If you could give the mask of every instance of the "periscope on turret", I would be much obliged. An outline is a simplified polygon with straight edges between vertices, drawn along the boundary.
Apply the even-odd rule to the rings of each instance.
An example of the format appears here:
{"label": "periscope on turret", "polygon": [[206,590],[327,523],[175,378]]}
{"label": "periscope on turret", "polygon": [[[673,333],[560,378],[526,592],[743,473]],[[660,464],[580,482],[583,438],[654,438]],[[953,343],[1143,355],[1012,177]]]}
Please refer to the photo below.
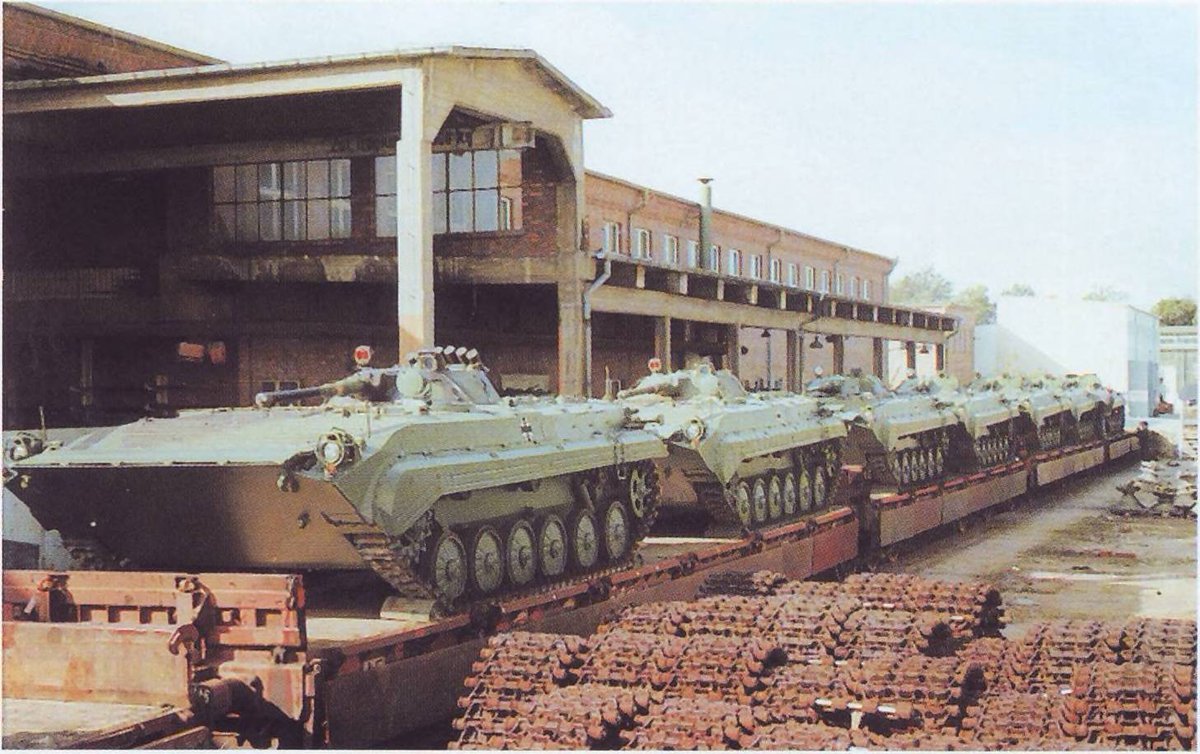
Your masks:
{"label": "periscope on turret", "polygon": [[[625,563],[653,520],[657,491],[653,462],[667,453],[655,432],[627,425],[623,407],[601,401],[501,399],[476,351],[448,346],[411,354],[404,364],[383,368],[369,367],[370,349],[356,349],[357,372],[341,380],[313,387],[258,394],[254,407],[182,411],[176,418],[142,420],[126,426],[97,430],[54,449],[28,445],[9,459],[10,485],[44,527],[61,531],[67,543],[104,561],[149,569],[320,571],[373,571],[403,597],[433,601],[449,611],[483,599]],[[319,398],[320,405],[296,405]]]}

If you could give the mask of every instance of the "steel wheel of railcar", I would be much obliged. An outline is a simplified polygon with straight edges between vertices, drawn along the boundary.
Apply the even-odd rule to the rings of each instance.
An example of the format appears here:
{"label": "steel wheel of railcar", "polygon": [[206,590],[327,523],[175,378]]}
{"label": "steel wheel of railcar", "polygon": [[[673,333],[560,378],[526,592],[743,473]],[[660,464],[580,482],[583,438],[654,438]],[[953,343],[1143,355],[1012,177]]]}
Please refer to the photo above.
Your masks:
{"label": "steel wheel of railcar", "polygon": [[760,477],[754,481],[751,492],[752,510],[753,521],[756,526],[765,523],[768,517],[768,505],[766,485],[764,480]]}
{"label": "steel wheel of railcar", "polygon": [[532,526],[526,521],[522,520],[513,524],[509,530],[506,545],[506,558],[508,579],[513,585],[522,586],[531,582],[537,576],[537,562],[534,533]]}
{"label": "steel wheel of railcar", "polygon": [[826,476],[823,470],[818,469],[813,472],[813,504],[815,508],[823,508],[827,503],[828,486]]}
{"label": "steel wheel of railcar", "polygon": [[629,513],[624,503],[619,500],[613,500],[607,505],[602,516],[603,527],[601,532],[603,546],[608,559],[615,562],[620,560],[630,551],[632,540]]}
{"label": "steel wheel of railcar", "polygon": [[566,526],[558,515],[550,514],[543,520],[538,537],[538,560],[542,574],[549,578],[555,578],[562,575],[566,571],[568,557],[567,534]]}
{"label": "steel wheel of railcar", "polygon": [[588,570],[594,567],[598,561],[600,546],[597,534],[597,526],[595,516],[587,511],[579,511],[573,516],[571,528],[571,563],[580,570]]}
{"label": "steel wheel of railcar", "polygon": [[733,501],[735,510],[742,524],[747,527],[751,527],[753,523],[752,512],[752,504],[751,491],[749,485],[744,481],[739,481],[733,485],[732,492]]}
{"label": "steel wheel of railcar", "polygon": [[494,527],[486,525],[477,529],[472,542],[470,565],[470,574],[472,585],[477,592],[485,595],[494,592],[503,584],[504,578],[505,562],[502,539]]}
{"label": "steel wheel of railcar", "polygon": [[795,475],[789,471],[782,475],[781,496],[784,515],[789,517],[794,515],[797,511],[798,503],[797,487]]}
{"label": "steel wheel of railcar", "polygon": [[802,464],[800,468],[797,491],[799,495],[799,506],[801,512],[807,512],[812,510],[814,501],[812,485],[812,472],[808,466],[806,461],[802,459]]}
{"label": "steel wheel of railcar", "polygon": [[447,531],[442,533],[437,539],[430,551],[430,580],[438,597],[447,602],[453,602],[463,595],[466,589],[468,576],[467,552],[461,538],[452,532]]}
{"label": "steel wheel of railcar", "polygon": [[783,509],[782,486],[779,475],[772,473],[769,478],[767,484],[767,502],[768,514],[771,520],[778,520],[784,514]]}

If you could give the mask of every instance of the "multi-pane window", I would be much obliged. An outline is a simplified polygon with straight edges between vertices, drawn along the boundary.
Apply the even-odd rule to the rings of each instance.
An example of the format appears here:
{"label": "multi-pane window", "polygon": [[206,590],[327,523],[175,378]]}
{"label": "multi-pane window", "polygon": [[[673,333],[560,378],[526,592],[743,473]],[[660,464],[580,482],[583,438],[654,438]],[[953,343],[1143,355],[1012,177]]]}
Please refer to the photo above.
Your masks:
{"label": "multi-pane window", "polygon": [[871,281],[865,278],[862,282],[862,286],[861,295],[863,300],[871,300]]}
{"label": "multi-pane window", "polygon": [[640,228],[634,228],[632,241],[633,251],[633,256],[637,258],[650,259],[652,255],[651,242],[651,235],[648,230]]}
{"label": "multi-pane window", "polygon": [[805,283],[804,285],[805,289],[811,291],[815,289],[816,285],[816,272],[814,267],[810,266],[805,266]]}
{"label": "multi-pane window", "polygon": [[521,153],[516,150],[479,150],[463,152],[435,152],[431,157],[434,233],[468,233],[519,229],[521,225]]}
{"label": "multi-pane window", "polygon": [[679,241],[678,237],[668,234],[664,234],[663,239],[664,257],[666,262],[670,265],[675,266],[679,266]]}
{"label": "multi-pane window", "polygon": [[696,268],[700,266],[699,253],[699,245],[697,241],[688,239],[687,244],[687,266],[690,268]]}
{"label": "multi-pane window", "polygon": [[622,227],[620,223],[608,221],[603,226],[602,249],[605,254],[621,254],[621,231]]}
{"label": "multi-pane window", "polygon": [[223,239],[238,242],[292,240],[315,240],[347,238],[351,235],[350,159],[333,159],[216,166],[213,170],[212,192],[215,224],[218,233]]}
{"label": "multi-pane window", "polygon": [[773,282],[777,283],[781,281],[781,274],[782,264],[780,260],[772,259],[769,263],[769,279]]}
{"label": "multi-pane window", "polygon": [[762,255],[752,255],[749,257],[750,265],[750,277],[757,279],[762,279]]}
{"label": "multi-pane window", "polygon": [[735,276],[740,276],[742,272],[741,263],[741,251],[735,248],[730,248],[726,254],[727,264],[726,273]]}
{"label": "multi-pane window", "polygon": [[835,295],[840,296],[844,294],[844,277],[842,273],[837,273],[835,276]]}
{"label": "multi-pane window", "polygon": [[709,269],[713,272],[720,272],[720,263],[721,251],[719,245],[714,244],[710,246]]}
{"label": "multi-pane window", "polygon": [[794,263],[789,263],[787,270],[787,285],[795,288],[798,284],[798,266]]}
{"label": "multi-pane window", "polygon": [[858,297],[858,278],[855,276],[851,276],[850,281],[849,296],[853,299]]}
{"label": "multi-pane window", "polygon": [[830,272],[827,270],[822,270],[820,274],[820,292],[827,294],[830,290]]}
{"label": "multi-pane window", "polygon": [[396,157],[392,155],[375,157],[375,223],[376,237],[392,237],[397,235],[397,219],[396,212],[397,208]]}

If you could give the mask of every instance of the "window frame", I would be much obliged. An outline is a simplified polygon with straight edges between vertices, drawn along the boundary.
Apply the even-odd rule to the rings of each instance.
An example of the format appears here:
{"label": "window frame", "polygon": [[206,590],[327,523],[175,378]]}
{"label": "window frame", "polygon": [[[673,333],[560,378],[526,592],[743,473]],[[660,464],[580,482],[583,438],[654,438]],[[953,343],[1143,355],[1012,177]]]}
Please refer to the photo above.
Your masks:
{"label": "window frame", "polygon": [[[237,244],[274,243],[300,243],[342,241],[352,238],[354,233],[353,192],[353,167],[351,158],[321,157],[316,159],[274,160],[212,165],[209,171],[209,201],[211,228],[225,242]],[[310,167],[320,164],[324,173],[324,187],[313,196]],[[323,233],[312,234],[316,207],[324,207]],[[228,199],[218,189],[221,174],[227,170],[231,179]],[[270,237],[263,237],[264,218],[273,218],[275,233]],[[243,174],[253,171],[254,179],[244,197],[242,188]],[[297,194],[289,195],[289,175],[299,175]],[[253,218],[254,233],[244,235],[242,229],[243,218]],[[264,176],[273,173],[272,185],[264,185]],[[288,217],[298,217],[294,233]],[[291,215],[298,208],[301,214]]]}
{"label": "window frame", "polygon": [[867,301],[871,301],[870,294],[871,296],[870,290],[871,286],[870,285],[871,281],[865,277],[862,282],[861,292],[861,296],[862,300]]}
{"label": "window frame", "polygon": [[742,257],[741,250],[736,248],[728,248],[726,255],[726,274],[731,276],[738,277],[742,277]]}
{"label": "window frame", "polygon": [[701,266],[701,260],[699,256],[699,240],[687,239],[687,244],[686,255],[688,269],[699,269]]}
{"label": "window frame", "polygon": [[720,274],[721,270],[721,264],[722,252],[721,247],[717,244],[710,244],[710,250],[709,271]]}
{"label": "window frame", "polygon": [[[430,169],[432,176],[433,234],[438,235],[473,235],[495,233],[520,233],[523,228],[524,171],[522,149],[493,148],[469,150],[439,149],[435,147],[430,153]],[[479,227],[479,213],[482,197],[486,202],[486,194],[495,193],[495,227]],[[495,161],[495,185],[489,185],[491,176],[486,176],[482,185],[479,173],[479,154],[493,154]],[[461,160],[467,156],[470,164],[469,187],[456,186],[454,160]],[[469,227],[456,229],[453,225],[457,206],[470,216]],[[519,174],[514,182],[506,178],[505,160],[514,160]],[[456,196],[467,195],[466,204],[456,204]]]}
{"label": "window frame", "polygon": [[795,263],[788,263],[787,272],[787,285],[790,287],[799,287],[799,266]]}
{"label": "window frame", "polygon": [[675,267],[680,267],[679,238],[675,235],[664,233],[663,236],[664,262]]}
{"label": "window frame", "polygon": [[808,291],[815,291],[817,287],[817,281],[816,270],[814,266],[805,265],[804,270],[804,289]]}
{"label": "window frame", "polygon": [[831,279],[829,270],[822,269],[820,272],[820,281],[819,292],[825,294],[830,294],[830,287]]}
{"label": "window frame", "polygon": [[843,296],[845,292],[845,281],[843,273],[837,272],[834,277],[834,295]]}
{"label": "window frame", "polygon": [[644,228],[635,227],[631,229],[631,255],[633,258],[650,260],[653,259],[652,240],[652,236],[649,230]]}

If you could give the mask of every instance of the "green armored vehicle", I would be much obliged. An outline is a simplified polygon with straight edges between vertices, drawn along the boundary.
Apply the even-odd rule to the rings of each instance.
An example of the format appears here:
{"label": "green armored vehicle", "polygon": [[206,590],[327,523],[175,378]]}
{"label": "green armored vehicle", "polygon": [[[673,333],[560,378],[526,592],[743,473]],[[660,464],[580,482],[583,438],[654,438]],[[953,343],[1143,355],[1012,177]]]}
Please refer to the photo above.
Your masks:
{"label": "green armored vehicle", "polygon": [[1123,433],[1124,426],[1124,397],[1105,387],[1094,373],[1081,374],[1068,374],[1060,378],[1047,375],[1046,383],[1053,384],[1070,404],[1075,421],[1074,439],[1080,442],[1088,442]]}
{"label": "green armored vehicle", "polygon": [[876,377],[855,371],[848,375],[819,376],[806,386],[805,392],[847,422],[848,432],[845,462],[863,467],[868,480],[874,484],[905,489],[936,481],[944,476],[949,458],[952,431],[959,422],[951,397],[939,391],[908,384],[903,393],[893,393]]}
{"label": "green armored vehicle", "polygon": [[990,392],[1020,409],[1020,417],[1015,421],[1018,452],[1028,453],[1057,448],[1074,440],[1076,419],[1071,402],[1064,394],[1057,380],[1049,375],[1030,378],[1014,375],[1004,374],[998,377],[976,382],[972,387],[978,392]]}
{"label": "green armored vehicle", "polygon": [[938,402],[949,405],[958,419],[958,424],[948,427],[948,442],[946,450],[946,472],[966,473],[1008,462],[1016,457],[1015,426],[1021,415],[1020,406],[1006,394],[985,389],[960,388],[955,378],[940,374],[935,377],[920,379],[914,376],[907,379],[898,386],[895,392],[900,396],[935,395]]}
{"label": "green armored vehicle", "polygon": [[[34,437],[9,447],[9,486],[44,526],[140,568],[211,570],[373,570],[405,598],[436,600],[444,609],[626,560],[652,515],[657,496],[652,461],[667,455],[662,442],[650,431],[625,427],[623,407],[602,401],[504,400],[497,393],[475,351],[445,347],[413,354],[405,365],[370,369],[357,351],[360,370],[345,379],[318,387],[259,394],[256,407],[183,411],[177,418],[145,419],[123,427],[101,429],[56,448],[42,449]],[[316,398],[324,399],[319,406],[281,405]]]}
{"label": "green armored vehicle", "polygon": [[654,371],[629,389],[617,394],[618,403],[629,409],[631,426],[644,427],[666,441],[670,454],[659,463],[664,501],[703,506],[719,527],[731,525],[750,531],[794,520],[829,505],[840,468],[841,446],[847,430],[840,419],[810,399],[793,394],[749,395],[734,375],[703,362],[686,369],[668,373]]}

